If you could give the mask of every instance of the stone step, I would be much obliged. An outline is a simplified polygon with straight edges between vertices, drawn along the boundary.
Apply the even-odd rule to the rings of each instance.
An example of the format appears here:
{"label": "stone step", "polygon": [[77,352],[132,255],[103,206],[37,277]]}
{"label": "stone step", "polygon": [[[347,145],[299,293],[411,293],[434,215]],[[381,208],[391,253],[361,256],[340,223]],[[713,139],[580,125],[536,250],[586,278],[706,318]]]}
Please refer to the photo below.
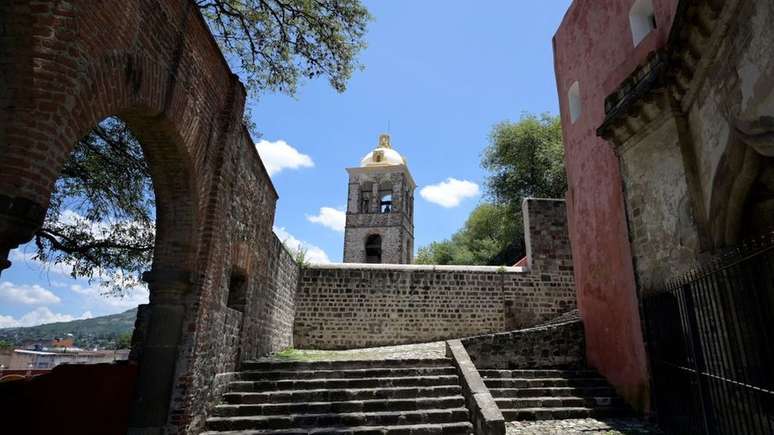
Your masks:
{"label": "stone step", "polygon": [[591,397],[614,396],[615,392],[610,386],[599,386],[597,387],[541,387],[519,388],[489,388],[491,395],[495,398],[522,397],[565,397],[570,396]]}
{"label": "stone step", "polygon": [[544,408],[601,407],[624,407],[623,401],[616,396],[579,397],[575,396],[561,396],[557,397],[537,397],[515,398],[498,398],[494,400],[500,409]]}
{"label": "stone step", "polygon": [[289,390],[341,389],[364,388],[420,387],[427,386],[459,385],[459,379],[456,375],[391,377],[328,379],[297,379],[254,381],[231,381],[228,388],[230,392],[255,392]]}
{"label": "stone step", "polygon": [[460,385],[451,385],[420,387],[373,388],[357,389],[328,389],[306,390],[292,390],[257,392],[233,392],[225,393],[223,397],[226,403],[233,404],[255,404],[270,403],[348,401],[426,397],[439,397],[461,395],[462,391]]}
{"label": "stone step", "polygon": [[465,406],[464,398],[460,395],[457,396],[437,397],[424,397],[401,399],[386,399],[351,401],[327,402],[272,403],[260,404],[243,404],[221,405],[216,406],[213,411],[214,416],[222,417],[235,416],[293,414],[309,413],[313,414],[336,413],[368,412],[399,411],[430,409],[459,408]]}
{"label": "stone step", "polygon": [[455,367],[432,366],[434,367],[383,367],[333,370],[328,369],[314,370],[279,370],[257,371],[244,371],[239,373],[238,379],[243,380],[271,380],[294,379],[319,379],[342,378],[361,378],[384,377],[419,376],[453,375],[457,373]]}
{"label": "stone step", "polygon": [[472,433],[473,427],[469,421],[438,424],[402,425],[384,426],[328,427],[297,429],[268,430],[226,431],[213,431],[203,432],[199,435],[304,435],[308,434],[319,435],[405,435],[409,434],[414,435],[466,435]]}
{"label": "stone step", "polygon": [[447,358],[428,358],[424,359],[397,359],[375,360],[355,360],[333,361],[288,361],[266,360],[251,361],[243,362],[241,366],[241,371],[260,370],[331,370],[354,369],[410,367],[410,368],[427,367],[452,367],[451,359]]}
{"label": "stone step", "polygon": [[206,424],[207,429],[224,431],[233,430],[310,428],[354,426],[378,426],[416,424],[436,424],[469,421],[468,408],[452,408],[412,411],[397,411],[366,413],[345,413],[301,414],[261,416],[213,417],[207,419]]}
{"label": "stone step", "polygon": [[548,420],[571,419],[594,418],[609,418],[629,415],[629,413],[625,408],[611,407],[563,407],[559,408],[540,408],[500,409],[506,421],[531,420]]}
{"label": "stone step", "polygon": [[559,370],[553,369],[531,370],[509,370],[487,369],[482,369],[478,371],[483,379],[491,378],[562,378],[590,378],[599,377],[598,372],[591,370]]}
{"label": "stone step", "polygon": [[555,387],[599,387],[608,386],[607,381],[603,378],[595,377],[593,378],[505,378],[485,379],[484,382],[488,388],[522,388]]}

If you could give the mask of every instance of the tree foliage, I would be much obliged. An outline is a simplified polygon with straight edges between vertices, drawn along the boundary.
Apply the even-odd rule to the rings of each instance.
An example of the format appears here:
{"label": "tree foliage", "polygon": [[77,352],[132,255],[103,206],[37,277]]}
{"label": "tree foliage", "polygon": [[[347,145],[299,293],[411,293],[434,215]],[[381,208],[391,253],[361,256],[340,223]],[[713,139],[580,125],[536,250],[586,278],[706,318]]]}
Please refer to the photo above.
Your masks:
{"label": "tree foliage", "polygon": [[131,348],[131,344],[132,334],[131,332],[124,332],[119,335],[116,339],[115,345],[115,349],[127,349]]}
{"label": "tree foliage", "polygon": [[534,115],[523,115],[518,122],[502,122],[495,125],[490,135],[489,143],[483,153],[482,165],[490,174],[487,179],[487,192],[494,202],[520,208],[522,200],[527,197],[548,198],[563,198],[567,187],[564,165],[564,151],[559,117],[544,114],[538,117]]}
{"label": "tree foliage", "polygon": [[429,245],[419,249],[415,262],[419,264],[493,265],[507,264],[516,253],[522,249],[523,239],[519,233],[520,220],[514,218],[508,206],[489,203],[481,203],[473,211],[461,229],[454,234],[450,239],[439,242],[434,242]]}
{"label": "tree foliage", "polygon": [[197,0],[196,2],[209,24],[214,36],[229,58],[235,59],[249,88],[257,93],[266,90],[278,91],[295,94],[300,77],[310,79],[325,76],[336,91],[342,92],[353,71],[360,66],[356,60],[357,55],[366,46],[364,39],[367,25],[371,17],[367,9],[357,0]]}
{"label": "tree foliage", "polygon": [[43,226],[35,233],[36,258],[49,264],[60,265],[74,277],[96,279],[119,295],[124,288],[138,285],[140,273],[148,268],[152,257],[154,237],[155,204],[148,164],[144,158],[140,144],[125,123],[119,119],[110,117],[102,122],[77,144],[55,185]]}
{"label": "tree foliage", "polygon": [[566,180],[559,118],[544,114],[540,116],[525,115],[517,122],[502,122],[494,126],[489,137],[489,143],[482,154],[482,165],[489,173],[486,182],[488,196],[491,201],[482,203],[474,209],[462,228],[449,239],[420,248],[416,259],[417,263],[432,264],[511,265],[525,255],[522,215],[521,206],[523,199],[528,197],[561,198],[566,190]]}

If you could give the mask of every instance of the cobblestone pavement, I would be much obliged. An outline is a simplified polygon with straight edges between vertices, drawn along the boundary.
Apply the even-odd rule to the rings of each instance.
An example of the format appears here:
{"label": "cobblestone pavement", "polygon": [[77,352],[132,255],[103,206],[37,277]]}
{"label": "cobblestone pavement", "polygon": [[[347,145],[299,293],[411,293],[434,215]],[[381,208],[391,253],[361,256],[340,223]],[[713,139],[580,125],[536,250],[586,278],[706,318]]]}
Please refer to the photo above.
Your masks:
{"label": "cobblestone pavement", "polygon": [[599,419],[590,418],[586,419],[547,420],[537,421],[520,421],[506,422],[506,435],[592,435],[620,435],[660,434],[664,433],[641,420],[635,419]]}
{"label": "cobblestone pavement", "polygon": [[445,357],[445,341],[437,342],[381,347],[336,351],[312,350],[302,350],[296,349],[282,352],[271,359],[298,360],[317,360],[321,361],[330,360],[364,360],[397,359],[440,358]]}

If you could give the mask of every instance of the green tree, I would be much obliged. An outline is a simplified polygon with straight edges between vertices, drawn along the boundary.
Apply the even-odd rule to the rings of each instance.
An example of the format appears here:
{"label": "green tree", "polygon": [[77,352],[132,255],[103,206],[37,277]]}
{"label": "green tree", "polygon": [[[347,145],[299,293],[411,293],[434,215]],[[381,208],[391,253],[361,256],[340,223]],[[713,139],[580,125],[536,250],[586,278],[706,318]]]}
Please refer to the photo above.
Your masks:
{"label": "green tree", "polygon": [[558,198],[564,197],[567,186],[566,176],[564,168],[564,151],[559,117],[546,114],[539,116],[524,114],[518,122],[502,122],[495,125],[490,135],[489,143],[482,156],[482,165],[490,174],[487,179],[487,192],[494,202],[520,208],[522,200],[527,197]]}
{"label": "green tree", "polygon": [[523,250],[523,239],[519,233],[521,222],[518,218],[514,219],[508,206],[489,203],[482,203],[475,208],[461,229],[454,234],[450,239],[439,242],[434,242],[429,245],[419,249],[416,259],[417,264],[459,264],[498,265],[512,263],[518,251]]}
{"label": "green tree", "polygon": [[139,143],[125,124],[116,118],[107,118],[77,144],[56,183],[43,226],[35,233],[36,258],[46,263],[67,265],[72,277],[98,278],[100,283],[114,293],[121,294],[124,288],[139,285],[139,273],[146,270],[151,261],[154,243],[154,218],[155,206],[149,169]]}
{"label": "green tree", "polygon": [[[66,266],[74,278],[96,279],[110,292],[121,295],[125,288],[138,285],[141,272],[149,268],[153,253],[155,209],[150,173],[139,142],[119,118],[108,118],[78,142],[55,187],[44,224],[35,235],[36,258],[48,264]],[[356,58],[365,45],[366,26],[372,17],[359,0],[195,0],[207,23],[234,70],[240,74],[252,96],[257,98],[263,91],[278,91],[294,95],[301,80],[323,77],[340,93],[353,71],[360,67]]]}
{"label": "green tree", "polygon": [[116,339],[115,349],[127,349],[131,348],[131,344],[132,332],[126,332],[119,335]]}
{"label": "green tree", "polygon": [[544,114],[540,116],[523,115],[518,122],[502,122],[495,125],[489,137],[489,143],[482,154],[482,165],[489,173],[486,183],[489,200],[475,208],[462,228],[449,239],[420,248],[415,262],[422,264],[450,264],[511,265],[525,255],[522,214],[521,206],[523,199],[528,197],[561,198],[566,190],[566,181],[559,117]]}
{"label": "green tree", "polygon": [[209,24],[212,32],[222,49],[233,58],[232,67],[241,72],[249,89],[253,90],[255,95],[265,90],[279,91],[294,94],[300,78],[314,79],[321,76],[326,77],[333,88],[340,92],[344,90],[347,82],[354,70],[360,66],[356,60],[358,54],[365,46],[364,36],[371,17],[367,9],[357,0],[197,0],[196,2]]}

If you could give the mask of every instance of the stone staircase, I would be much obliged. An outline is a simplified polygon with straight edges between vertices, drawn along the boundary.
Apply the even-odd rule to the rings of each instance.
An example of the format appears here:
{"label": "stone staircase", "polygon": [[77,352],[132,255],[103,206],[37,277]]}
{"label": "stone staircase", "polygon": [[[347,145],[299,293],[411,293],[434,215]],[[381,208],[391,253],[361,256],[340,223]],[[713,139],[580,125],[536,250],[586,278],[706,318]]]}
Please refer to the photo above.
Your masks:
{"label": "stone staircase", "polygon": [[457,373],[449,358],[432,359],[403,359],[368,361],[328,361],[310,362],[260,361],[244,363],[237,379],[230,383],[221,404],[215,406],[212,415],[206,422],[207,434],[345,434],[468,434],[473,431]]}
{"label": "stone staircase", "polygon": [[542,420],[599,417],[621,417],[630,415],[630,411],[603,377],[593,370],[557,370],[553,369],[533,370],[514,370],[480,369],[480,374],[503,415],[506,421],[525,420]]}

